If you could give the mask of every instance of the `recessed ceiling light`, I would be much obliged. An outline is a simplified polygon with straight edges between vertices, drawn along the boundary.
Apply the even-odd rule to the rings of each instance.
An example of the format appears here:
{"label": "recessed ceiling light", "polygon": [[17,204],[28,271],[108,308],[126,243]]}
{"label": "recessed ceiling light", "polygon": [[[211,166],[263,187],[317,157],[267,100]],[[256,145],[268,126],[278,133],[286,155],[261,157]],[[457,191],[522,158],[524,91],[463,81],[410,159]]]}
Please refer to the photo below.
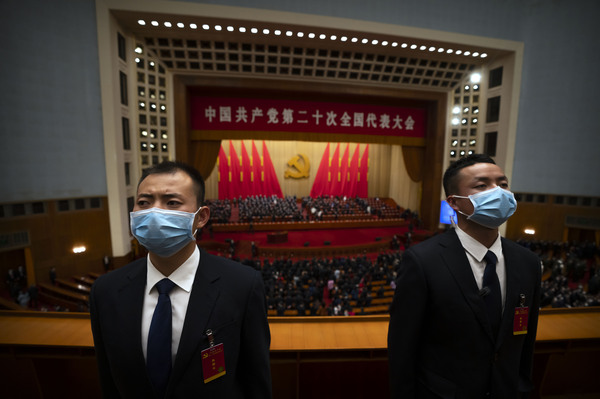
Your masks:
{"label": "recessed ceiling light", "polygon": [[452,113],[455,114],[459,114],[460,112],[460,107],[458,106],[454,106],[452,110]]}
{"label": "recessed ceiling light", "polygon": [[372,40],[371,44],[373,45],[377,45],[379,43],[378,40],[374,39],[375,40]]}
{"label": "recessed ceiling light", "polygon": [[455,54],[456,53],[458,55],[460,55],[462,52],[462,50],[456,50]]}
{"label": "recessed ceiling light", "polygon": [[151,25],[155,26],[159,26],[159,23],[156,21],[151,21]]}
{"label": "recessed ceiling light", "polygon": [[342,36],[340,40],[343,42],[345,42],[349,39],[345,36]]}
{"label": "recessed ceiling light", "polygon": [[466,56],[470,55],[471,54],[470,51],[465,51],[464,54]]}
{"label": "recessed ceiling light", "polygon": [[364,44],[368,43],[368,39],[364,38],[362,40],[363,45]]}
{"label": "recessed ceiling light", "polygon": [[316,34],[315,36],[315,33],[312,33],[312,32],[308,34],[308,37],[311,39],[315,38]]}
{"label": "recessed ceiling light", "polygon": [[293,32],[288,30],[287,32],[286,30],[286,36],[291,37],[293,34]]}
{"label": "recessed ceiling light", "polygon": [[164,26],[169,28],[173,25],[168,21],[165,21],[164,24]]}
{"label": "recessed ceiling light", "polygon": [[481,80],[481,74],[477,73],[472,73],[470,77],[470,81],[473,83],[479,83]]}
{"label": "recessed ceiling light", "polygon": [[138,54],[142,54],[143,53],[143,49],[139,46],[137,46],[134,51]]}
{"label": "recessed ceiling light", "polygon": [[418,48],[422,51],[426,50],[427,47],[424,45],[422,45]]}
{"label": "recessed ceiling light", "polygon": [[447,48],[446,53],[450,54],[453,53],[454,50],[452,49],[448,49]]}
{"label": "recessed ceiling light", "polygon": [[475,52],[471,55],[474,57],[480,56],[479,55],[479,53],[477,52]]}
{"label": "recessed ceiling light", "polygon": [[354,37],[351,39],[351,42],[355,43],[358,42],[358,38]]}
{"label": "recessed ceiling light", "polygon": [[335,35],[331,35],[330,38],[330,40],[334,41],[337,40],[337,36]]}
{"label": "recessed ceiling light", "polygon": [[207,24],[203,24],[202,27],[204,30],[209,30],[210,28],[211,27]]}
{"label": "recessed ceiling light", "polygon": [[141,19],[137,21],[139,25],[143,26],[147,24],[146,23],[144,20]]}
{"label": "recessed ceiling light", "polygon": [[486,58],[488,56],[487,53],[483,53],[479,56],[482,58]]}
{"label": "recessed ceiling light", "polygon": [[234,31],[234,27],[232,26],[228,26],[227,29],[227,31],[232,32]]}
{"label": "recessed ceiling light", "polygon": [[246,28],[244,27],[239,27],[239,31],[243,33],[247,32],[246,31]]}
{"label": "recessed ceiling light", "polygon": [[270,32],[270,30],[265,28],[262,32],[264,33],[262,34],[268,35]]}
{"label": "recessed ceiling light", "polygon": [[215,25],[215,30],[220,31],[222,30],[222,27],[219,25]]}
{"label": "recessed ceiling light", "polygon": [[437,52],[438,51],[440,53],[444,52],[446,50],[443,48],[438,48]]}
{"label": "recessed ceiling light", "polygon": [[324,34],[320,34],[319,37],[319,39],[323,40],[326,39],[327,36]]}
{"label": "recessed ceiling light", "polygon": [[414,50],[415,49],[418,47],[416,44],[412,44],[410,47],[410,49]]}
{"label": "recessed ceiling light", "polygon": [[183,23],[179,22],[178,24],[177,22],[177,27],[180,28],[184,28],[185,26]]}
{"label": "recessed ceiling light", "polygon": [[276,30],[275,29],[274,34],[278,36],[281,35],[282,31],[281,33],[281,30]]}
{"label": "recessed ceiling light", "polygon": [[191,29],[197,29],[197,25],[195,23],[191,23],[190,26]]}
{"label": "recessed ceiling light", "polygon": [[402,43],[401,48],[407,48],[408,46],[408,44],[406,43]]}
{"label": "recessed ceiling light", "polygon": [[301,38],[302,36],[303,38],[304,34],[303,32],[299,32],[298,31],[297,36]]}
{"label": "recessed ceiling light", "polygon": [[386,41],[382,41],[381,45],[383,46],[387,46],[388,44],[388,42]]}
{"label": "recessed ceiling light", "polygon": [[258,33],[258,29],[253,27],[253,29],[252,27],[250,31],[252,32],[251,33],[255,34]]}

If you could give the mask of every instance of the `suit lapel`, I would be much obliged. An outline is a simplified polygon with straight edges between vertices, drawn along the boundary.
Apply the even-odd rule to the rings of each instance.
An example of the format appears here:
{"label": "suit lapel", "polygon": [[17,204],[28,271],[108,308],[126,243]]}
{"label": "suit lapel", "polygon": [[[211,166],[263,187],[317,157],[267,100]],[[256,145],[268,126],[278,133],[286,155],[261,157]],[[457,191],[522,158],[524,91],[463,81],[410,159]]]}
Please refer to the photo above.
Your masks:
{"label": "suit lapel", "polygon": [[506,287],[505,301],[504,308],[498,339],[496,343],[496,347],[499,348],[503,341],[503,337],[512,334],[507,334],[507,330],[512,330],[513,326],[514,310],[518,304],[518,295],[519,277],[518,279],[519,263],[518,259],[512,251],[507,251],[504,238],[503,237],[502,242],[503,253],[505,265]]}
{"label": "suit lapel", "polygon": [[453,276],[463,295],[466,301],[471,308],[482,327],[491,340],[495,341],[485,307],[485,303],[479,294],[479,290],[472,271],[465,251],[453,228],[445,236],[440,242],[440,245],[444,247],[441,255],[448,269]]}
{"label": "suit lapel", "polygon": [[188,364],[198,349],[201,342],[205,336],[205,331],[213,309],[219,295],[218,281],[219,275],[213,268],[208,260],[209,254],[200,249],[201,254],[199,263],[190,297],[178,350],[170,384],[175,383],[182,375]]}
{"label": "suit lapel", "polygon": [[125,363],[131,371],[131,381],[141,387],[145,385],[149,387],[149,380],[145,372],[146,368],[142,349],[141,338],[141,334],[142,314],[147,271],[147,264],[144,259],[143,266],[136,268],[127,277],[118,291],[118,302],[123,305],[116,310],[117,314],[116,319],[122,329],[122,333],[119,338],[123,340],[123,348],[134,348],[121,354]]}

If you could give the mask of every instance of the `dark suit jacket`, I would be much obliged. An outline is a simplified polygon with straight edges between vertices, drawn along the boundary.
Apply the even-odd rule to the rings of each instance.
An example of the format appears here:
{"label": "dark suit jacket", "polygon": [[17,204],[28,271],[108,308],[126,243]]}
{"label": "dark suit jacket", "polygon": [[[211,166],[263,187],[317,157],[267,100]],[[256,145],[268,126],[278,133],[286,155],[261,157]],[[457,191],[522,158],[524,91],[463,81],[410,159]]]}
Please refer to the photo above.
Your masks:
{"label": "dark suit jacket", "polygon": [[[271,381],[269,352],[270,332],[267,320],[263,284],[261,274],[249,267],[213,255],[201,250],[200,261],[193,285],[177,355],[167,390],[166,398],[271,398]],[[92,328],[103,394],[108,398],[155,398],[147,373],[141,343],[142,310],[148,260],[144,258],[99,277],[92,288],[90,299]],[[209,347],[208,339],[204,332],[208,329],[213,330],[216,344],[224,343],[226,375],[205,384],[202,369],[201,351]]]}
{"label": "dark suit jacket", "polygon": [[[506,239],[501,239],[506,268],[506,296],[504,312],[498,336],[494,338],[483,302],[465,252],[453,229],[416,245],[405,252],[398,276],[388,332],[388,349],[391,393],[393,398],[485,398],[512,399],[532,390],[531,371],[540,300],[541,267],[539,258],[532,252]],[[525,306],[529,307],[528,333],[524,335],[513,335],[513,323],[515,308],[519,306],[519,294],[525,294]]]}

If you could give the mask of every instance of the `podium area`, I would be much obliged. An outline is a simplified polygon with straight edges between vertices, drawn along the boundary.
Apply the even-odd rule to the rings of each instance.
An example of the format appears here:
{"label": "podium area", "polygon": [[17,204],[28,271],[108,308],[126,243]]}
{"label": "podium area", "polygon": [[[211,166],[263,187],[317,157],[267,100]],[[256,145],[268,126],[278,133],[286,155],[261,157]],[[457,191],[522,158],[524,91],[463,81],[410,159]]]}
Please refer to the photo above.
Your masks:
{"label": "podium area", "polygon": [[[388,316],[355,316],[347,317],[269,317],[272,338],[271,347],[271,362],[274,398],[389,398],[387,356],[387,336]],[[20,311],[0,311],[0,371],[3,381],[3,398],[101,398],[89,318],[87,313],[52,313]],[[600,368],[600,308],[583,308],[579,309],[545,309],[541,311],[534,361],[535,398],[591,398],[600,396],[600,385],[597,381],[597,372]]]}

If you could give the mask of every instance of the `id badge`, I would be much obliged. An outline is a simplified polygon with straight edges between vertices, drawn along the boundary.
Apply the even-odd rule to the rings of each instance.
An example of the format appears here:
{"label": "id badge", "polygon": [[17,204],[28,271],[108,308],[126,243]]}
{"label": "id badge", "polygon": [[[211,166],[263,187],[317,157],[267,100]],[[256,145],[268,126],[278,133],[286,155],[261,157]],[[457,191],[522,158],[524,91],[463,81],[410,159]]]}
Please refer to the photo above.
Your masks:
{"label": "id badge", "polygon": [[520,335],[527,334],[528,319],[528,315],[529,307],[516,307],[515,312],[513,328],[513,335]]}
{"label": "id badge", "polygon": [[220,344],[212,346],[206,349],[201,352],[202,358],[203,373],[204,379],[204,383],[207,383],[216,379],[226,374],[224,354],[224,346],[222,342]]}

